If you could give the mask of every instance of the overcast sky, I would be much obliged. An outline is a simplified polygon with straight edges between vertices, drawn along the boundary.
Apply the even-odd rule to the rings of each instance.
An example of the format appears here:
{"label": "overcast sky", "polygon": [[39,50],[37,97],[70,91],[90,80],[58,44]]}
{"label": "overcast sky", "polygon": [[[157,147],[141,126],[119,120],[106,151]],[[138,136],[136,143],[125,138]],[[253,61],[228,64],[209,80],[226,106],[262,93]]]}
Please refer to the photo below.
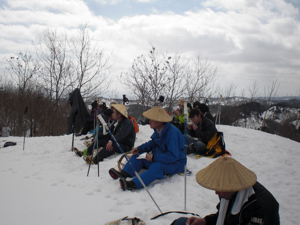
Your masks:
{"label": "overcast sky", "polygon": [[[270,87],[273,81],[277,80],[280,85],[277,96],[298,95],[300,87],[300,0],[162,0],[4,0],[0,0],[0,62],[1,76],[5,66],[5,60],[15,53],[32,48],[32,42],[37,43],[42,32],[48,28],[53,28],[73,30],[84,24],[88,23],[93,33],[94,39],[98,41],[102,48],[112,53],[114,64],[110,74],[118,77],[122,71],[130,68],[134,59],[140,55],[148,53],[150,48],[149,43],[153,44],[159,52],[178,53],[188,57],[194,56],[198,53],[218,68],[218,82],[222,87],[233,83],[238,87],[235,94],[239,96],[244,88],[245,92],[257,80],[260,95],[264,96],[264,88]],[[112,88],[119,87],[117,78]]]}

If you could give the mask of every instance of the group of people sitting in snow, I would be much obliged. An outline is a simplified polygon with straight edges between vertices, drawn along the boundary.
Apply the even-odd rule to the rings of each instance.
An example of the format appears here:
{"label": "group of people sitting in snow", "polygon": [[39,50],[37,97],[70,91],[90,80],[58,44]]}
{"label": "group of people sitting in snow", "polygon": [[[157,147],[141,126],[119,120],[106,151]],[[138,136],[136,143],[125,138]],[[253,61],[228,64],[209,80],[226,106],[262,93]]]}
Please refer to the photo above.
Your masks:
{"label": "group of people sitting in snow", "polygon": [[[143,116],[149,120],[150,127],[154,130],[151,140],[135,148],[134,145],[136,135],[133,123],[128,118],[127,111],[125,105],[119,104],[111,104],[112,113],[110,119],[113,121],[109,128],[117,142],[116,144],[110,134],[105,135],[101,134],[93,139],[98,138],[98,146],[101,150],[93,157],[93,144],[88,149],[87,156],[83,156],[86,163],[97,164],[115,153],[121,153],[120,148],[125,152],[131,151],[132,155],[128,162],[120,172],[113,168],[109,169],[110,176],[115,180],[119,180],[120,187],[124,190],[129,190],[140,189],[156,180],[163,179],[166,175],[170,175],[184,172],[187,161],[186,155],[192,153],[201,155],[205,155],[211,149],[207,148],[213,138],[215,141],[218,133],[216,128],[214,119],[210,113],[207,105],[196,102],[189,109],[188,116],[191,121],[187,126],[187,135],[183,135],[182,126],[187,120],[184,116],[183,110],[184,100],[180,100],[178,104],[179,110],[174,111],[174,120],[163,107],[157,106],[143,113]],[[270,192],[257,181],[255,174],[230,156],[224,156],[217,159],[207,167],[199,171],[196,176],[197,182],[202,186],[209,189],[214,190],[221,200],[217,206],[218,212],[202,218],[193,217],[189,218],[180,218],[171,223],[174,225],[183,225],[187,224],[200,225],[210,225],[214,224],[221,225],[237,224],[244,225],[264,224],[265,225],[275,225],[280,224],[279,213],[279,204]],[[82,156],[84,152],[76,150],[77,155]],[[221,147],[220,142],[215,143],[216,147]]]}

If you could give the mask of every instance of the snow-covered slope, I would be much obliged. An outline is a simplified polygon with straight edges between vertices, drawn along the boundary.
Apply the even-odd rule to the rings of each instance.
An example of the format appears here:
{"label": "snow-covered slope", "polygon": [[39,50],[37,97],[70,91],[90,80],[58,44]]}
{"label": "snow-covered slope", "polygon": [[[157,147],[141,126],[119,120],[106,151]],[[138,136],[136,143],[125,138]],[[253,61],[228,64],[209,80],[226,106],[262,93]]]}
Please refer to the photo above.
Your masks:
{"label": "snow-covered slope", "polygon": [[[97,166],[92,166],[87,178],[88,165],[71,151],[71,135],[57,137],[46,137],[26,138],[25,151],[22,150],[23,138],[19,137],[0,138],[1,147],[7,141],[13,141],[18,142],[16,146],[0,149],[0,224],[9,225],[54,225],[65,225],[102,224],[125,216],[142,218],[147,224],[170,224],[180,214],[172,214],[153,220],[149,219],[160,213],[145,190],[129,191],[124,192],[120,189],[119,182],[112,179],[108,173],[109,168],[116,166],[120,155],[115,155],[100,163],[100,177],[98,177]],[[224,132],[227,150],[231,152],[233,157],[256,173],[259,181],[275,196],[280,204],[281,224],[290,225],[298,224],[300,220],[300,173],[299,169],[300,161],[299,153],[300,143],[295,142],[288,139],[254,130],[227,126],[221,126],[220,130]],[[197,159],[193,156],[188,156],[188,169],[192,171],[192,175],[187,178],[187,211],[197,213],[203,216],[216,211],[215,207],[218,202],[218,198],[213,191],[205,189],[196,183],[195,178],[196,173],[214,160],[207,158]],[[149,190],[155,200],[162,211],[184,210],[184,176],[175,175],[149,185]],[[137,135],[136,146],[148,140],[153,131],[147,126],[140,126],[140,131]],[[75,137],[75,146],[81,149],[85,148],[79,137]]]}

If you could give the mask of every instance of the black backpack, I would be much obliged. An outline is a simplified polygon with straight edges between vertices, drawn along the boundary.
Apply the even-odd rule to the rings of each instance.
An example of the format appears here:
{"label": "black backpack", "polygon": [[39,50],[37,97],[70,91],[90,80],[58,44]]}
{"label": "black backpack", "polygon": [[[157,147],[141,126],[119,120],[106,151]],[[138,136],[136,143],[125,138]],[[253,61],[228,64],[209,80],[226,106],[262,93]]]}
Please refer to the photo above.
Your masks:
{"label": "black backpack", "polygon": [[11,146],[14,146],[18,143],[14,142],[6,142],[3,147],[3,148]]}

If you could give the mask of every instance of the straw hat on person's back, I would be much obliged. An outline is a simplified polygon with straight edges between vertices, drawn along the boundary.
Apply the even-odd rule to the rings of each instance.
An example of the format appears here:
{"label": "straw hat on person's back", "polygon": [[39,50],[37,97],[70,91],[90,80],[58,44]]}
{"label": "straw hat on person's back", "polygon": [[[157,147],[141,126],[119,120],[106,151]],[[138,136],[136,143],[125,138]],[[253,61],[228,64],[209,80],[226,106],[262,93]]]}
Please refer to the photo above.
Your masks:
{"label": "straw hat on person's back", "polygon": [[212,163],[203,169],[199,171],[196,175],[196,181],[202,186],[209,189],[222,192],[233,192],[249,188],[255,184],[257,180],[255,173],[247,168],[231,157],[226,156],[224,157],[220,157]]}
{"label": "straw hat on person's back", "polygon": [[111,104],[111,108],[112,106],[114,108],[124,116],[127,118],[128,118],[127,110],[125,106],[126,105],[118,104]]}
{"label": "straw hat on person's back", "polygon": [[145,118],[156,121],[161,122],[171,122],[172,120],[172,119],[168,114],[166,111],[166,110],[159,106],[157,106],[149,110],[144,112],[143,115]]}

